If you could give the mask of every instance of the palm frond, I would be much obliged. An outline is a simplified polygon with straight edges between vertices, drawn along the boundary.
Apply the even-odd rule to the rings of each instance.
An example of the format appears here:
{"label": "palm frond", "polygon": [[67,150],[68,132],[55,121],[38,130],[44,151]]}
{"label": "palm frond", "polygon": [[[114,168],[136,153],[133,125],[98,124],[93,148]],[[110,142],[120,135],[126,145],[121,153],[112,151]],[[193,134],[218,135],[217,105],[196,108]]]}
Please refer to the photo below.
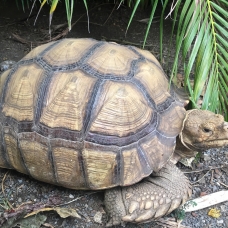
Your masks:
{"label": "palm frond", "polygon": [[[228,118],[228,65],[227,61],[228,57],[228,3],[223,0],[208,0],[200,1],[187,1],[180,7],[177,10],[181,9],[180,13],[180,17],[178,21],[177,36],[176,40],[177,50],[173,68],[172,75],[177,74],[178,64],[178,57],[181,50],[184,66],[185,84],[190,94],[190,98],[193,107],[197,107],[197,103],[201,95],[202,97],[202,109],[208,109],[215,112],[224,113]],[[191,84],[191,72],[194,72],[194,85]]]}

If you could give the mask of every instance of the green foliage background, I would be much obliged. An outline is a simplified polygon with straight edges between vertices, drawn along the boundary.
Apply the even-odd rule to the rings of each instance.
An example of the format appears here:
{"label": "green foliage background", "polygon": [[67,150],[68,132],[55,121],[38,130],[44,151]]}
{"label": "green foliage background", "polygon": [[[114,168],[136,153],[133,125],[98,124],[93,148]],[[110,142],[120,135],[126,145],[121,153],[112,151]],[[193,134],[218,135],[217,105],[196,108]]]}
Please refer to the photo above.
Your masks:
{"label": "green foliage background", "polygon": [[[160,0],[162,4],[162,11],[160,21],[160,51],[162,59],[163,39],[163,22],[165,18],[165,10],[169,9],[173,19],[173,26],[171,40],[174,36],[174,28],[176,28],[176,36],[175,40],[176,46],[176,51],[172,69],[171,70],[171,78],[176,77],[179,63],[181,54],[184,67],[184,81],[185,87],[190,96],[191,108],[198,108],[207,109],[217,113],[222,113],[228,121],[228,31],[228,0],[196,0],[192,1],[180,0]],[[159,0],[126,0],[127,1],[120,0],[117,4],[124,4],[132,8],[132,13],[129,17],[129,21],[126,32],[131,24],[136,11],[140,7],[151,7],[151,14],[148,23],[147,31],[145,31],[144,44],[145,45],[155,13],[158,7]],[[71,22],[74,6],[78,2],[74,0],[65,0],[66,11],[69,29],[71,29]],[[40,10],[46,2],[50,4],[50,25],[52,20],[53,14],[60,0],[46,0],[38,1],[34,0],[33,3],[40,3]],[[21,2],[22,8],[32,3],[28,0],[16,0]],[[89,3],[93,0],[83,0],[87,14],[88,16]],[[200,98],[203,104],[199,107],[197,104]],[[194,76],[194,82],[193,84],[190,75],[192,72]],[[107,2],[116,2],[113,0]]]}

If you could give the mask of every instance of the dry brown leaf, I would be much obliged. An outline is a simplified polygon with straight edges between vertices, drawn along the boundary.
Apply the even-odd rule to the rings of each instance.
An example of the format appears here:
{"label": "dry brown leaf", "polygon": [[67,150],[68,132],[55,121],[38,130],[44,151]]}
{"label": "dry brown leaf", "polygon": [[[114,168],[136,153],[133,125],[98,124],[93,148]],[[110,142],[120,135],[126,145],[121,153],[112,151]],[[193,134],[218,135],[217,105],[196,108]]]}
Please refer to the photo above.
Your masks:
{"label": "dry brown leaf", "polygon": [[36,210],[31,213],[27,214],[24,218],[37,214],[41,212],[50,211],[56,211],[59,215],[60,217],[65,218],[70,216],[78,218],[81,218],[81,216],[77,213],[75,209],[69,208],[65,208],[56,207],[52,208],[42,208],[38,210]]}
{"label": "dry brown leaf", "polygon": [[69,208],[63,208],[58,207],[54,209],[56,210],[55,211],[61,216],[59,217],[65,218],[70,216],[78,218],[81,218],[81,216],[79,216],[75,209]]}
{"label": "dry brown leaf", "polygon": [[161,218],[157,221],[156,222],[157,224],[163,227],[168,228],[191,228],[187,226],[181,224],[181,221],[177,221],[173,218]]}
{"label": "dry brown leaf", "polygon": [[48,223],[45,223],[41,225],[43,225],[43,226],[51,228],[54,228],[54,226],[52,226],[52,225]]}

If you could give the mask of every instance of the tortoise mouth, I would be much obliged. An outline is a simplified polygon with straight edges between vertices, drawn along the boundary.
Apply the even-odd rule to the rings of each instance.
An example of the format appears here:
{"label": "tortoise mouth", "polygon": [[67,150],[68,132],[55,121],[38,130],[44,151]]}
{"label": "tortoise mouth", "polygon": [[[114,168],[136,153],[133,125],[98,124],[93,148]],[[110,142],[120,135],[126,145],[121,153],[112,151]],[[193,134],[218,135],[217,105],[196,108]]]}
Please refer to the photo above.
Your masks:
{"label": "tortoise mouth", "polygon": [[228,145],[228,139],[219,139],[215,140],[211,140],[198,143],[194,143],[191,145],[193,148],[203,150],[211,148],[218,148],[223,147]]}

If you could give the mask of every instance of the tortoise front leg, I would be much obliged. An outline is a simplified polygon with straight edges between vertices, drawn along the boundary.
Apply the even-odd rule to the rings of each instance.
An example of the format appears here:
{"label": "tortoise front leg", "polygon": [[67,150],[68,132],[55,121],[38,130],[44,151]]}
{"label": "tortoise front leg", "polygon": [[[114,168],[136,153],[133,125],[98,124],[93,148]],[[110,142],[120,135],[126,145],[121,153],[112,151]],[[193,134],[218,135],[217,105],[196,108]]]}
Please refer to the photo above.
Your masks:
{"label": "tortoise front leg", "polygon": [[109,220],[107,224],[105,225],[108,227],[116,225],[119,225],[121,222],[123,225],[122,217],[126,215],[126,211],[123,198],[122,197],[122,188],[120,187],[115,187],[117,188],[107,189],[105,192],[105,205],[106,211],[109,216]]}
{"label": "tortoise front leg", "polygon": [[107,190],[105,194],[105,203],[107,212],[110,217],[109,223],[108,221],[107,226],[117,225],[123,222],[127,222],[142,223],[157,219],[163,216],[168,214],[185,202],[189,198],[191,194],[191,188],[190,184],[188,180],[182,172],[172,163],[168,162],[158,173],[153,173],[151,176],[132,186]]}

